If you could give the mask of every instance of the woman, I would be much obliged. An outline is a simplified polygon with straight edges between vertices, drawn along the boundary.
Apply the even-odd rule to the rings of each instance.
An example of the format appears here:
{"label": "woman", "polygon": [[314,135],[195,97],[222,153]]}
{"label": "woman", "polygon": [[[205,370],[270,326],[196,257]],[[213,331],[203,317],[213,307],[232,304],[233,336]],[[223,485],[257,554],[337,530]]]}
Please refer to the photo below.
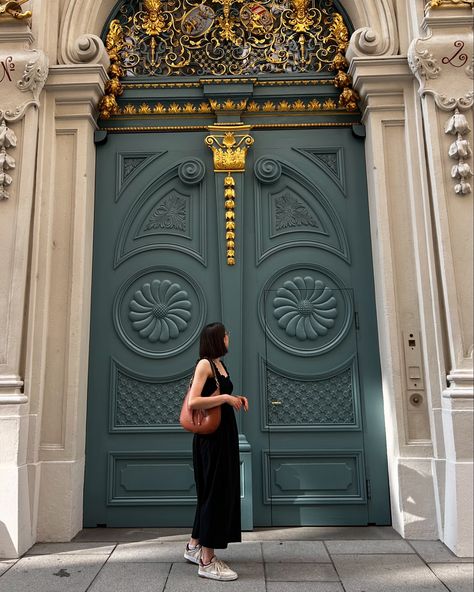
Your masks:
{"label": "woman", "polygon": [[[248,411],[248,401],[244,396],[232,396],[233,386],[226,367],[220,358],[228,352],[229,335],[222,323],[213,323],[206,326],[201,332],[199,358],[195,371],[189,397],[189,404],[192,409],[207,409],[221,405],[221,423],[216,431],[208,435],[195,434],[193,442],[193,460],[198,502],[191,539],[186,546],[184,557],[190,561],[199,565],[198,574],[203,577],[225,581],[236,580],[238,575],[222,561],[218,560],[214,553],[215,548],[225,549],[229,542],[241,542],[240,507],[240,468],[238,434],[234,411],[243,408]],[[216,381],[218,381],[221,394],[210,397],[216,390]]]}

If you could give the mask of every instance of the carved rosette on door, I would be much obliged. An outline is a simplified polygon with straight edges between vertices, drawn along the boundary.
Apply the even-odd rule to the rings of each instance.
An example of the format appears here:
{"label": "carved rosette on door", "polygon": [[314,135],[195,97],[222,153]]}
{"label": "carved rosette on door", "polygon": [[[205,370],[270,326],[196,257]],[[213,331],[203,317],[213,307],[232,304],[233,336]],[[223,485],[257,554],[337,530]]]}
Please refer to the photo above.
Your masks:
{"label": "carved rosette on door", "polygon": [[317,356],[325,353],[337,346],[346,335],[352,323],[352,311],[351,292],[343,286],[340,279],[328,269],[314,265],[307,265],[304,269],[291,267],[282,270],[267,282],[260,296],[259,316],[262,324],[270,340],[278,347],[287,352],[297,356]]}
{"label": "carved rosette on door", "polygon": [[154,268],[146,269],[136,274],[121,286],[115,298],[113,318],[116,331],[125,345],[133,351],[144,356],[154,358],[166,358],[186,349],[193,343],[203,326],[206,313],[206,302],[200,286],[187,274],[161,266]]}

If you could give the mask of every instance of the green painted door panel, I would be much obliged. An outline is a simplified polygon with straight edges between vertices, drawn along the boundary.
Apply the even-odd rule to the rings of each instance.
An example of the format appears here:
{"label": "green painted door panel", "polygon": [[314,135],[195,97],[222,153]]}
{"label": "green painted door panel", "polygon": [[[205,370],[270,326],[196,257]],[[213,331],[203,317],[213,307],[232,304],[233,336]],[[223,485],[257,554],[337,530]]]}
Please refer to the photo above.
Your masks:
{"label": "green painted door panel", "polygon": [[[181,401],[198,354],[198,333],[205,323],[221,319],[231,331],[231,352],[228,363],[237,393],[248,394],[252,411],[238,418],[242,439],[251,446],[254,525],[385,524],[390,522],[382,402],[374,301],[363,144],[348,128],[319,128],[315,130],[255,131],[245,174],[236,174],[237,266],[225,265],[223,175],[214,173],[204,133],[112,134],[97,150],[97,167],[84,522],[86,526],[189,526],[193,519],[195,498],[190,437],[177,424]],[[368,499],[367,480],[373,495]]]}
{"label": "green painted door panel", "polygon": [[256,394],[252,398],[258,405],[258,412],[244,418],[243,428],[254,450],[254,507],[263,524],[284,525],[390,523],[383,429],[383,416],[365,179],[364,153],[362,143],[348,128],[278,132],[256,132],[254,148],[248,162],[247,183],[254,189],[245,196],[246,222],[244,289],[244,307],[247,312],[243,332],[248,338],[244,361],[244,391]]}
{"label": "green painted door panel", "polygon": [[216,233],[207,231],[216,224],[212,174],[207,173],[203,160],[202,137],[192,134],[175,135],[143,135],[132,136],[112,135],[98,150],[95,221],[93,293],[89,390],[85,525],[106,524],[110,526],[187,525],[192,520],[195,498],[191,450],[191,436],[183,433],[177,422],[183,395],[197,357],[197,346],[200,330],[209,319],[220,317],[220,293],[217,266]]}

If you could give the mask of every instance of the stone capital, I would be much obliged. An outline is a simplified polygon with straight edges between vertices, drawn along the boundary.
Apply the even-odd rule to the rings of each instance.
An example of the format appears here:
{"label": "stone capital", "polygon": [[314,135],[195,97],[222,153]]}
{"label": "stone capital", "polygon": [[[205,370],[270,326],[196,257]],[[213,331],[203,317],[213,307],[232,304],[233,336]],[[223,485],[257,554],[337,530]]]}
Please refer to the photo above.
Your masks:
{"label": "stone capital", "polygon": [[348,72],[353,80],[353,87],[361,97],[363,117],[366,117],[368,109],[388,110],[394,107],[403,108],[403,86],[413,79],[406,60],[403,56],[387,56],[373,57],[357,57],[352,60]]}

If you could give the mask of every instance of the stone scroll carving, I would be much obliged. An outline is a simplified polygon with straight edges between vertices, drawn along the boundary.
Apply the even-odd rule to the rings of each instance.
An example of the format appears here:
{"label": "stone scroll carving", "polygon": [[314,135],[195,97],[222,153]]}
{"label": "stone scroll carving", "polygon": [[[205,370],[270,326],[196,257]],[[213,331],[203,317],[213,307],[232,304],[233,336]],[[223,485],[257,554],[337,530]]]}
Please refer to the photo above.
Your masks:
{"label": "stone scroll carving", "polygon": [[39,106],[39,96],[46,80],[48,73],[48,59],[42,51],[35,50],[0,52],[0,61],[2,66],[0,100],[0,119],[9,122],[19,121],[24,115],[29,106]]}
{"label": "stone scroll carving", "polygon": [[[8,124],[21,120],[29,107],[38,107],[40,94],[48,74],[48,61],[46,55],[40,50],[26,48],[32,39],[27,24],[23,21],[19,20],[17,24],[18,32],[14,32],[11,36],[12,40],[9,45],[5,45],[0,48],[0,201],[8,199],[10,195],[9,190],[15,182],[10,173],[15,167],[15,160],[10,151],[17,145],[17,139],[15,134]],[[1,6],[10,6],[16,10],[15,6],[22,4],[10,2]]]}
{"label": "stone scroll carving", "polygon": [[367,56],[388,56],[398,54],[399,44],[397,26],[397,21],[393,5],[388,0],[377,0],[377,2],[364,2],[360,8],[363,12],[367,25],[355,30],[351,37],[346,56],[350,62],[354,57]]}
{"label": "stone scroll carving", "polygon": [[451,176],[455,181],[454,190],[457,195],[463,196],[471,193],[472,189],[469,181],[473,174],[471,167],[468,161],[472,153],[467,136],[470,131],[466,117],[463,113],[471,109],[474,103],[473,78],[473,54],[471,20],[467,14],[464,25],[457,20],[451,25],[442,15],[443,11],[435,11],[435,16],[430,15],[427,20],[431,30],[426,37],[415,39],[411,44],[408,51],[409,66],[419,82],[419,93],[422,97],[431,96],[437,108],[449,114],[444,133],[456,136],[448,151],[448,158],[456,160],[456,164],[451,164]]}
{"label": "stone scroll carving", "polygon": [[91,34],[83,34],[76,39],[69,49],[70,60],[74,63],[96,63],[101,64],[106,68],[108,68],[110,61],[103,42],[98,36]]}
{"label": "stone scroll carving", "polygon": [[[419,93],[421,96],[432,95],[437,106],[444,111],[451,111],[455,109],[466,110],[472,108],[474,101],[474,92],[472,88],[473,67],[472,44],[467,40],[459,39],[453,42],[450,36],[445,44],[441,38],[434,39],[432,33],[428,37],[415,39],[411,44],[408,53],[408,61],[411,69],[420,83]],[[450,89],[450,94],[446,94],[446,89]]]}

